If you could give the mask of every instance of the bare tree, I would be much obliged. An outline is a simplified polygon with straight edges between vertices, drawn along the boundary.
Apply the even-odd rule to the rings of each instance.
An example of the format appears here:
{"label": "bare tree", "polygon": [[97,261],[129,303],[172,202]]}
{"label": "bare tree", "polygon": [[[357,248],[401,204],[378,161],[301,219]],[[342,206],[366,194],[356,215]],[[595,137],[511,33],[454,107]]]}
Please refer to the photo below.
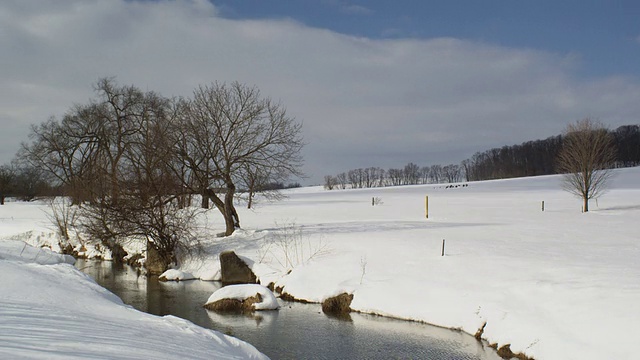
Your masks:
{"label": "bare tree", "polygon": [[194,92],[194,98],[187,103],[187,114],[182,118],[184,130],[177,144],[179,157],[189,170],[195,182],[183,184],[190,187],[192,183],[196,183],[204,198],[210,198],[225,220],[225,235],[231,235],[240,224],[240,220],[234,205],[234,198],[241,175],[248,172],[270,174],[302,175],[300,169],[302,162],[300,151],[303,146],[301,135],[301,125],[287,115],[283,106],[266,98],[262,98],[257,88],[246,86],[235,82],[229,85],[217,83],[206,86],[200,86]]}
{"label": "bare tree", "polygon": [[460,166],[456,164],[450,164],[443,167],[442,168],[442,173],[444,177],[448,183],[454,183],[459,181],[460,179],[461,173]]}
{"label": "bare tree", "polygon": [[612,174],[611,168],[616,160],[616,151],[612,135],[602,124],[589,118],[585,118],[567,126],[562,143],[562,147],[557,159],[557,165],[558,171],[564,174],[563,186],[565,190],[583,199],[583,211],[587,212],[589,208],[589,200],[601,196],[607,189],[608,181]]}
{"label": "bare tree", "polygon": [[75,106],[60,121],[52,117],[41,124],[32,126],[29,143],[23,143],[22,147],[17,156],[17,161],[27,165],[41,169],[49,174],[62,189],[72,198],[74,205],[88,199],[87,191],[92,185],[105,182],[98,181],[92,176],[99,173],[97,166],[99,141],[97,136],[99,123],[93,115],[93,106]]}
{"label": "bare tree", "polygon": [[406,165],[405,166],[403,172],[404,178],[404,182],[403,180],[404,185],[414,185],[419,183],[420,175],[420,167],[414,163],[411,162]]}
{"label": "bare tree", "polygon": [[12,189],[14,192],[14,196],[23,201],[31,201],[39,197],[51,195],[52,191],[50,182],[48,180],[47,175],[43,170],[28,164],[19,164],[15,166],[15,177]]}
{"label": "bare tree", "polygon": [[381,187],[385,186],[386,176],[386,171],[383,169],[378,167],[376,172],[377,174],[377,181],[375,186],[380,187]]}
{"label": "bare tree", "polygon": [[[171,166],[176,163],[173,145],[176,120],[179,114],[179,109],[174,102],[152,92],[142,92],[134,88],[113,86],[103,90],[108,92],[105,96],[106,101],[123,93],[139,92],[127,106],[126,132],[124,136],[117,126],[107,143],[110,148],[117,149],[113,154],[118,154],[117,165],[115,169],[108,155],[107,168],[103,169],[108,186],[109,195],[101,197],[95,202],[83,207],[80,221],[86,231],[113,249],[121,249],[117,246],[122,240],[135,239],[147,240],[147,266],[149,273],[162,272],[172,263],[177,262],[177,253],[187,253],[195,244],[194,237],[195,221],[198,211],[191,207],[184,208],[179,198],[185,193],[182,186],[183,180],[178,177]],[[123,144],[117,145],[118,138]],[[116,175],[112,174],[112,170],[117,171]]]}
{"label": "bare tree", "polygon": [[391,186],[396,186],[403,185],[404,175],[404,170],[402,169],[390,168],[387,172],[388,179]]}
{"label": "bare tree", "polygon": [[327,190],[333,190],[334,188],[337,184],[338,183],[336,177],[330,175],[326,175],[324,178],[324,189]]}
{"label": "bare tree", "polygon": [[347,171],[347,175],[348,183],[352,189],[357,188],[358,184],[358,178],[356,170],[352,169]]}
{"label": "bare tree", "polygon": [[273,184],[277,184],[286,179],[287,175],[273,168],[255,167],[245,163],[238,177],[243,191],[243,197],[246,197],[247,207],[249,209],[253,208],[256,202],[256,194],[260,194],[262,198],[271,201],[279,200],[285,197]]}
{"label": "bare tree", "polygon": [[40,125],[32,127],[31,142],[23,146],[20,157],[33,168],[43,170],[58,180],[58,184],[71,190],[70,194],[82,207],[78,214],[78,225],[86,234],[111,249],[115,260],[123,254],[121,241],[146,239],[148,251],[156,253],[161,260],[160,271],[175,259],[176,250],[181,249],[185,250],[191,245],[194,216],[192,209],[181,209],[179,198],[184,192],[182,185],[185,181],[176,174],[171,166],[177,162],[174,150],[175,124],[181,109],[172,101],[152,92],[144,92],[133,86],[118,86],[113,79],[100,79],[96,86],[97,98],[84,105],[78,105],[71,108],[61,121],[52,118]]}
{"label": "bare tree", "polygon": [[443,173],[442,166],[438,164],[439,165],[431,165],[430,168],[430,177],[432,182],[435,183],[440,183],[443,179]]}
{"label": "bare tree", "polygon": [[337,174],[335,178],[336,182],[340,189],[346,189],[347,185],[347,174],[344,172],[340,172],[342,173]]}
{"label": "bare tree", "polygon": [[428,166],[424,166],[420,168],[419,172],[420,176],[420,180],[422,184],[428,184],[430,181],[430,167]]}

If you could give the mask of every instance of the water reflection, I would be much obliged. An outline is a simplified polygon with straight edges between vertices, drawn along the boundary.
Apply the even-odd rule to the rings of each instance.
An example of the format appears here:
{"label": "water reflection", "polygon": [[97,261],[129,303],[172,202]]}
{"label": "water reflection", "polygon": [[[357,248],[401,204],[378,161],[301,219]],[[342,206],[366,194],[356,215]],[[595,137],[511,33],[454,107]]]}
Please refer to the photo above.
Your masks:
{"label": "water reflection", "polygon": [[157,315],[172,315],[187,319],[199,325],[232,335],[248,342],[273,359],[391,359],[480,360],[500,360],[493,350],[484,347],[467,334],[417,323],[395,320],[371,315],[351,314],[351,322],[328,317],[322,313],[320,305],[292,303],[280,301],[281,309],[277,311],[256,312],[252,315],[223,315],[204,309],[202,305],[214,291],[220,287],[220,283],[203,281],[163,282],[141,276],[136,269],[125,265],[116,265],[110,262],[90,261],[79,260],[75,266],[94,278],[99,284],[115,293],[126,303],[142,311]]}

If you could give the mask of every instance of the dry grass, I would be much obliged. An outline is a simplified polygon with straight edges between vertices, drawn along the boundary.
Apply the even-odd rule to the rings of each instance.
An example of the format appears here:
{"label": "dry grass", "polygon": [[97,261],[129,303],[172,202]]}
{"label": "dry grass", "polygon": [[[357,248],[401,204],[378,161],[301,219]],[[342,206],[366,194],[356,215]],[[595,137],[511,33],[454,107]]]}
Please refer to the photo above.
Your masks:
{"label": "dry grass", "polygon": [[505,359],[515,359],[513,358],[520,360],[534,360],[534,359],[525,355],[521,353],[513,353],[511,349],[510,348],[510,344],[507,344],[497,349],[497,355]]}

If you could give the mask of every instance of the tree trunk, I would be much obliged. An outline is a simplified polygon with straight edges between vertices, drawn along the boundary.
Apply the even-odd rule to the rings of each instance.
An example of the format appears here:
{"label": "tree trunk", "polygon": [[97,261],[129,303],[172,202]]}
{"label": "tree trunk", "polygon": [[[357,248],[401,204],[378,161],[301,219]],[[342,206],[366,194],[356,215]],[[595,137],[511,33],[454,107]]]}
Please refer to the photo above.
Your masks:
{"label": "tree trunk", "polygon": [[233,205],[233,200],[235,192],[235,186],[231,184],[227,186],[227,190],[225,194],[224,205],[224,215],[226,227],[225,234],[226,236],[230,236],[235,230],[237,222],[237,214],[235,209]]}
{"label": "tree trunk", "polygon": [[5,196],[4,194],[0,194],[0,205],[4,205],[5,203]]}
{"label": "tree trunk", "polygon": [[253,191],[250,190],[249,193],[248,198],[249,196],[248,201],[247,209],[251,209],[252,205],[253,195],[254,197]]}
{"label": "tree trunk", "polygon": [[205,189],[201,194],[202,198],[201,203],[201,208],[205,209],[209,209],[210,204],[209,203],[209,197]]}
{"label": "tree trunk", "polygon": [[206,196],[211,200],[222,215],[225,221],[225,236],[231,235],[235,230],[237,223],[239,228],[239,223],[237,213],[233,205],[233,197],[235,193],[235,186],[230,189],[228,188],[223,202],[213,191],[209,190],[206,191]]}
{"label": "tree trunk", "polygon": [[588,204],[589,199],[586,197],[584,197],[583,200],[583,212],[588,212],[589,210],[588,206],[589,202]]}

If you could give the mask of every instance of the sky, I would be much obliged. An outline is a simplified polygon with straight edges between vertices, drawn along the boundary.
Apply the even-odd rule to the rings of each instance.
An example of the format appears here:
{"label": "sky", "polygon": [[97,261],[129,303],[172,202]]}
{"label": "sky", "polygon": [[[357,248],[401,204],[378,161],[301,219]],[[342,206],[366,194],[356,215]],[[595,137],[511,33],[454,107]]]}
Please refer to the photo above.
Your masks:
{"label": "sky", "polygon": [[303,124],[306,183],[321,183],[324,176],[360,167],[401,167],[410,161],[422,166],[460,162],[476,152],[557,135],[571,122],[592,116],[612,128],[640,122],[640,1],[547,1],[503,0],[395,1],[301,0],[297,1],[117,0],[4,0],[0,5],[0,164],[8,163],[28,136],[30,126],[64,114],[72,105],[86,103],[95,96],[92,88],[99,78],[114,76],[121,85],[132,85],[168,96],[191,96],[193,89],[206,83],[236,81],[259,88],[263,96],[280,102],[291,116]]}

